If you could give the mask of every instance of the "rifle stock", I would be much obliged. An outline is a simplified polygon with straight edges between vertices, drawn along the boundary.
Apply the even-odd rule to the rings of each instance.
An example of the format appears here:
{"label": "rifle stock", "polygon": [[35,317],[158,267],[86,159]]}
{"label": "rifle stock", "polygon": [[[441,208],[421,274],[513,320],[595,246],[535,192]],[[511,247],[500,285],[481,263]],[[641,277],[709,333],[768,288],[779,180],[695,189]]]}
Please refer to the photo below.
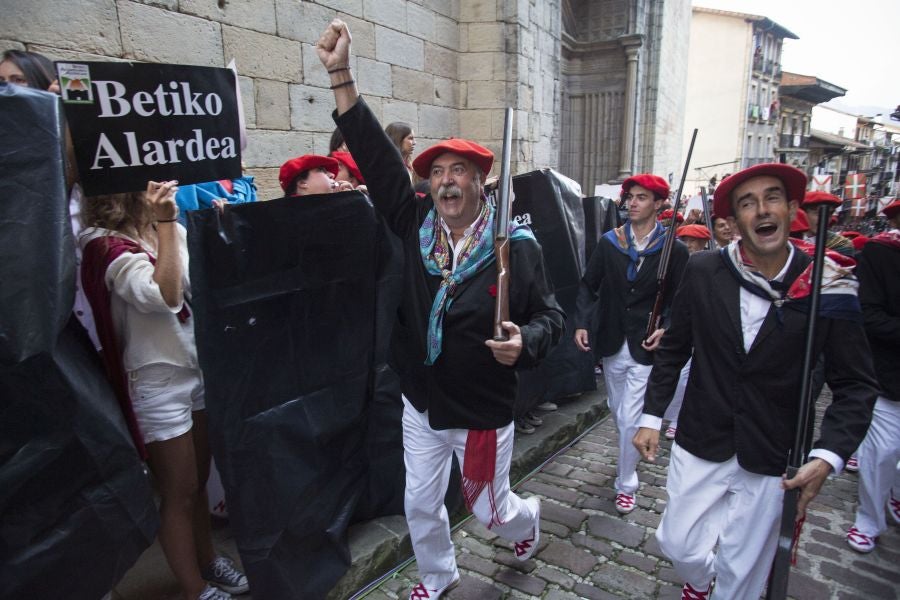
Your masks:
{"label": "rifle stock", "polygon": [[672,221],[666,233],[666,237],[660,256],[660,262],[657,277],[657,292],[652,311],[648,320],[647,329],[644,336],[644,342],[659,328],[663,307],[666,288],[666,276],[676,235],[675,231],[678,211],[694,146],[698,132],[696,127],[693,132],[683,171],[682,177],[673,204],[673,216]]}
{"label": "rifle stock", "polygon": [[505,114],[503,144],[501,156],[501,167],[499,176],[494,238],[494,246],[497,270],[496,297],[494,316],[493,337],[494,341],[505,341],[509,339],[508,332],[502,327],[502,321],[509,321],[509,282],[510,278],[509,249],[510,242],[508,233],[511,210],[509,189],[511,181],[510,177],[513,112],[512,108],[506,107]]}
{"label": "rifle stock", "polygon": [[[806,452],[810,411],[814,406],[812,395],[812,372],[817,358],[814,354],[814,344],[821,292],[822,274],[824,265],[825,241],[831,206],[823,204],[818,207],[818,222],[816,236],[816,246],[811,277],[811,302],[808,316],[804,351],[800,397],[794,444],[788,456],[786,475],[788,479],[793,478],[803,463]],[[800,494],[799,488],[785,491],[777,546],[771,569],[765,600],[784,600],[786,597],[794,544],[800,533],[797,521],[797,504]]]}

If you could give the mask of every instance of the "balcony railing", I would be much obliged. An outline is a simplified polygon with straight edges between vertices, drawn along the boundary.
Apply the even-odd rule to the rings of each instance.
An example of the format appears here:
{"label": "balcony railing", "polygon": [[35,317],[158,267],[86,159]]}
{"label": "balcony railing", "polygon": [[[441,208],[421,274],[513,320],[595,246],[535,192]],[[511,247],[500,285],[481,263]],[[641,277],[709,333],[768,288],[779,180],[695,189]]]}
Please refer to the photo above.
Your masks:
{"label": "balcony railing", "polygon": [[809,137],[798,134],[779,134],[779,147],[784,148],[808,148],[809,144]]}

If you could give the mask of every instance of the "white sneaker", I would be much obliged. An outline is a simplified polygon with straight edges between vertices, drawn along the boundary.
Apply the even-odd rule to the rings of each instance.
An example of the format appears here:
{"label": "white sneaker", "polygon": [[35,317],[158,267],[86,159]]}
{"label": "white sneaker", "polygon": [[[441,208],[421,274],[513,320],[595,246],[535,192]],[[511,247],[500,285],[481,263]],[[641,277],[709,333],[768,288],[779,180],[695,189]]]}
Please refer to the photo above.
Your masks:
{"label": "white sneaker", "polygon": [[516,558],[521,561],[525,561],[533,556],[538,546],[540,535],[540,501],[538,497],[533,496],[525,500],[526,503],[530,503],[535,505],[535,522],[531,534],[525,539],[514,543],[514,553]]}
{"label": "white sneaker", "polygon": [[448,585],[438,588],[427,588],[422,581],[415,586],[410,590],[409,600],[433,600],[438,598],[446,592],[456,587],[460,582],[460,577],[458,572],[456,576]]}
{"label": "white sneaker", "polygon": [[868,553],[875,549],[875,538],[862,533],[855,527],[851,527],[847,534],[847,541],[851,548],[862,553]]}
{"label": "white sneaker", "polygon": [[669,425],[665,431],[664,435],[666,439],[671,440],[675,439],[677,430],[677,424],[675,425]]}
{"label": "white sneaker", "polygon": [[634,510],[635,506],[635,494],[617,493],[615,499],[615,507],[618,512],[622,514],[628,514]]}
{"label": "white sneaker", "polygon": [[549,412],[558,410],[558,405],[552,402],[544,402],[536,406],[535,408],[542,411]]}
{"label": "white sneaker", "polygon": [[888,512],[890,513],[895,523],[900,524],[900,500],[895,497],[892,490],[890,497],[888,506],[889,510]]}

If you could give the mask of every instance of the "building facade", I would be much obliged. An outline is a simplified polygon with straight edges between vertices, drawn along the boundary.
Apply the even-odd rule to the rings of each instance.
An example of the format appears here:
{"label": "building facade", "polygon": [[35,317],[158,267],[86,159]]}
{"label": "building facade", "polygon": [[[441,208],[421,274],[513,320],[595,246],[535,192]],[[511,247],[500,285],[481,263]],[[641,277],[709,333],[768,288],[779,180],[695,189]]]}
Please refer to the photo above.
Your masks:
{"label": "building facade", "polygon": [[[720,180],[723,176],[755,164],[776,161],[780,107],[778,92],[783,41],[799,38],[783,26],[763,16],[697,7],[693,7],[687,81],[687,102],[685,114],[685,134],[695,127],[700,130],[692,161],[692,176],[688,178],[695,186],[706,185],[711,179]],[[690,136],[684,135],[683,148],[687,148]]]}

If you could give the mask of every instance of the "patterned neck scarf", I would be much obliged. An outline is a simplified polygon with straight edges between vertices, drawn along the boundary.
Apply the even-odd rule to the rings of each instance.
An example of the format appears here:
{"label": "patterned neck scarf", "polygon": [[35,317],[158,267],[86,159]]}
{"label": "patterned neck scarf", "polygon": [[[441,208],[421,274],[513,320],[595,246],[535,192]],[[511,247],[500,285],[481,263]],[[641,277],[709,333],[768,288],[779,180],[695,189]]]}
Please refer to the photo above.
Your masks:
{"label": "patterned neck scarf", "polygon": [[[792,282],[769,281],[755,269],[754,265],[744,253],[740,241],[734,241],[719,251],[723,261],[739,284],[754,295],[773,302],[779,323],[782,322],[782,307],[786,306],[804,312],[809,312],[812,288],[811,281],[813,262],[809,263],[802,273]],[[858,282],[852,272],[856,262],[832,250],[826,250],[822,279],[819,314],[823,317],[858,321],[861,317],[861,307],[857,296]],[[812,257],[815,252],[815,245],[791,238],[788,264],[792,260],[795,249],[802,251]]]}
{"label": "patterned neck scarf", "polygon": [[[481,211],[471,227],[472,231],[464,241],[457,259],[456,269],[452,270],[451,242],[441,224],[441,220],[433,206],[419,229],[420,251],[424,265],[429,275],[441,275],[442,281],[433,303],[429,319],[426,365],[433,365],[441,352],[443,332],[443,317],[452,304],[454,293],[459,285],[471,278],[495,261],[493,242],[495,208],[482,198]],[[516,226],[510,221],[509,230],[510,240],[530,238],[535,239],[529,228],[523,226]]]}
{"label": "patterned neck scarf", "polygon": [[630,220],[623,226],[609,231],[603,236],[620,252],[628,256],[630,260],[626,275],[628,281],[632,282],[636,279],[641,258],[659,252],[664,244],[666,228],[661,223],[657,222],[654,229],[651,233],[649,241],[644,250],[639,251],[635,248],[631,228]]}

